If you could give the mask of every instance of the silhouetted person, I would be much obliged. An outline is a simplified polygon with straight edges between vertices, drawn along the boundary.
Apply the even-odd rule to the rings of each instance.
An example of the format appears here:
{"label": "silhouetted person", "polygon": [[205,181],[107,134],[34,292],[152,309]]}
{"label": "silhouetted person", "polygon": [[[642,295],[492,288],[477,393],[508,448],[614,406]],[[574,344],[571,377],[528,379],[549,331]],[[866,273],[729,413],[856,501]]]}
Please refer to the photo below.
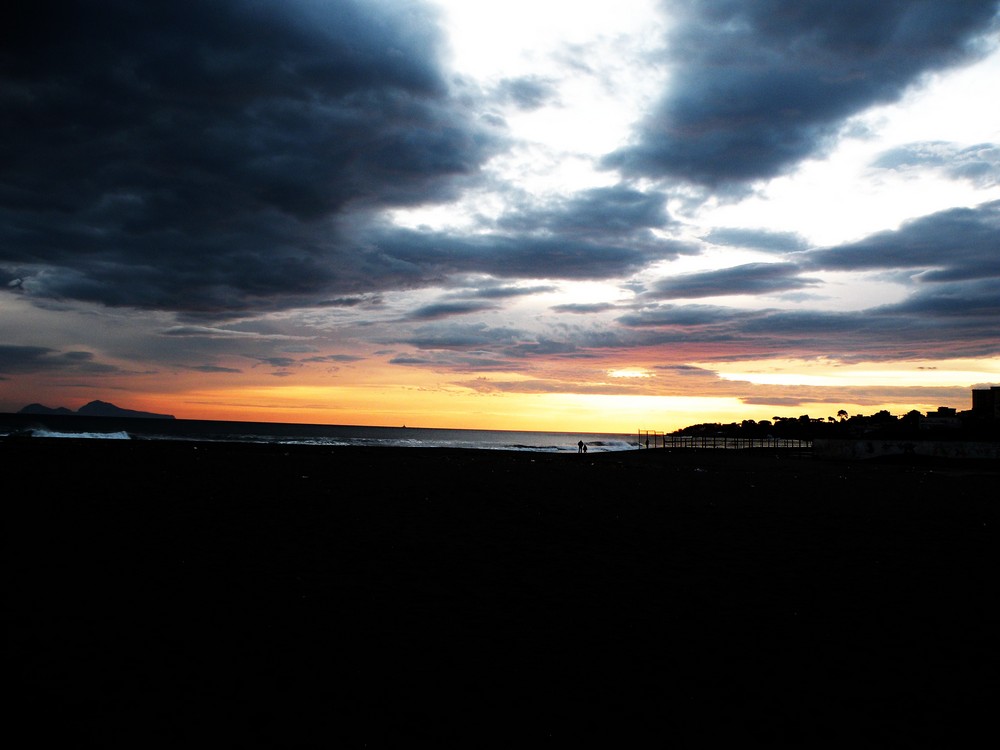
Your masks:
{"label": "silhouetted person", "polygon": [[582,440],[581,439],[578,443],[578,453],[583,453],[585,450],[585,446]]}
{"label": "silhouetted person", "polygon": [[586,443],[584,443],[583,446],[583,453],[585,453],[586,454],[588,450],[588,447]]}

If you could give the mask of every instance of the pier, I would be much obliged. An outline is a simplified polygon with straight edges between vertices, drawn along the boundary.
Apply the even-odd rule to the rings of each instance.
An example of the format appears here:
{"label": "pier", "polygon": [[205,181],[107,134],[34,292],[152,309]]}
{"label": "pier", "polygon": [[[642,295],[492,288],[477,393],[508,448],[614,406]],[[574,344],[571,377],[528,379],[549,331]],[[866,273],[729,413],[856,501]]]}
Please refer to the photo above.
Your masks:
{"label": "pier", "polygon": [[810,439],[766,437],[739,437],[719,435],[668,435],[661,431],[642,429],[638,431],[638,449],[668,448],[673,449],[695,448],[700,449],[741,449],[764,448],[811,450],[814,442]]}

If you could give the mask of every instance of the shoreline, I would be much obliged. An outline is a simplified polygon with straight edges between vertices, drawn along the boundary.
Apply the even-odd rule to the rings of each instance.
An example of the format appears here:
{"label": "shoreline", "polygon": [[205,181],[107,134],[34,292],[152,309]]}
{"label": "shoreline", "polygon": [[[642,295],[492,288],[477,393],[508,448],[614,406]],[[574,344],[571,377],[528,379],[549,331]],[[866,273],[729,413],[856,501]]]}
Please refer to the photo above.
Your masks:
{"label": "shoreline", "polygon": [[627,434],[413,427],[315,424],[205,420],[95,417],[70,415],[0,414],[0,440],[4,433],[21,437],[47,437],[46,433],[53,433],[51,437],[87,439],[110,433],[127,433],[132,440],[176,440],[192,442],[253,442],[313,445],[378,447],[396,445],[400,447],[470,447],[523,449],[550,452],[577,452],[577,442],[582,438],[597,450],[621,450],[637,438]]}
{"label": "shoreline", "polygon": [[915,461],[843,462],[765,452],[640,450],[577,455],[452,448],[372,448],[58,439],[2,441],[12,570],[8,647],[19,692],[18,715],[40,737],[176,746],[198,738],[251,746],[343,740],[352,743],[427,739],[450,744],[492,738],[519,741],[651,736],[665,739],[862,740],[873,744],[985,728],[992,719],[989,691],[997,618],[992,609],[999,507],[985,488],[996,485],[997,466]]}

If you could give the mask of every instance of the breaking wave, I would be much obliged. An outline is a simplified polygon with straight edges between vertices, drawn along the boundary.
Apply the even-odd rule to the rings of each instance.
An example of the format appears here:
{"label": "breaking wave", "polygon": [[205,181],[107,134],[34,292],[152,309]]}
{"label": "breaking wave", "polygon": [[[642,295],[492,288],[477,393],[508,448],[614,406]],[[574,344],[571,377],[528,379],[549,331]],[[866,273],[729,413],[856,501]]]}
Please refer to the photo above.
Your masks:
{"label": "breaking wave", "polygon": [[40,438],[61,438],[84,439],[104,439],[127,440],[132,438],[127,431],[106,432],[63,432],[53,431],[42,428],[24,430],[19,435],[27,437]]}

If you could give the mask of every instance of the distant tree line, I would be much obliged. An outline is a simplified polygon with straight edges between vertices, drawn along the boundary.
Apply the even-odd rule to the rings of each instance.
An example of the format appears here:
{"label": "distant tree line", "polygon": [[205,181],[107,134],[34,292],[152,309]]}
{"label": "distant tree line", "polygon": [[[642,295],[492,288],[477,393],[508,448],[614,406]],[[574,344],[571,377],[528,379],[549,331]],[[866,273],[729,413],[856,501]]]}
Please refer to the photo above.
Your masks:
{"label": "distant tree line", "polygon": [[953,413],[952,418],[935,420],[925,417],[920,411],[912,410],[899,418],[884,409],[871,415],[851,415],[841,408],[835,415],[817,419],[806,414],[795,417],[774,416],[772,420],[744,420],[738,423],[701,423],[682,428],[670,434],[694,436],[717,436],[747,438],[774,438],[811,440],[817,438],[873,438],[980,439],[993,440],[1000,439],[1000,424],[995,420],[986,420],[970,411]]}

